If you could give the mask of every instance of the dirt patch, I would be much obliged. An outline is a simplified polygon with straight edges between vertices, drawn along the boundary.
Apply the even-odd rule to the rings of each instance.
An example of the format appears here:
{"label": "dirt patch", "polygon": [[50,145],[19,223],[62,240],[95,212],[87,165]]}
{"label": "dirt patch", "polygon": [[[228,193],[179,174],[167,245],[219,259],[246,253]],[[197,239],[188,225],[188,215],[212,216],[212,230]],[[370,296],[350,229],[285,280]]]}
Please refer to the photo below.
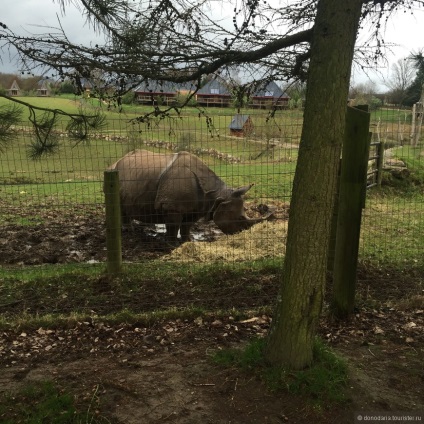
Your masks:
{"label": "dirt patch", "polygon": [[[253,374],[214,365],[210,357],[213,352],[228,347],[242,347],[253,337],[265,337],[272,317],[262,315],[245,320],[227,315],[219,316],[208,315],[191,319],[157,322],[147,326],[141,323],[109,324],[98,319],[96,315],[115,311],[122,303],[103,280],[88,283],[98,284],[99,290],[93,299],[84,297],[86,310],[93,312],[91,318],[68,327],[5,331],[0,336],[0,392],[17,390],[30,382],[50,379],[60,388],[72,393],[79,408],[84,411],[90,408],[110,423],[153,423],[157,422],[188,423],[352,423],[356,411],[424,411],[424,332],[424,304],[422,294],[422,275],[400,271],[362,267],[359,271],[357,314],[348,322],[338,323],[323,316],[319,330],[320,336],[348,361],[351,377],[346,390],[348,401],[344,405],[316,408],[310,399],[284,392],[273,393]],[[2,264],[29,265],[56,263],[104,261],[106,256],[103,210],[100,206],[90,211],[82,206],[71,211],[36,211],[37,221],[25,216],[31,225],[21,226],[14,223],[21,212],[17,209],[10,222],[5,221],[0,242],[0,260]],[[198,287],[184,287],[178,282],[162,294],[155,281],[146,282],[140,297],[144,303],[132,292],[125,300],[127,308],[145,310],[205,301],[212,309],[228,310],[230,304],[247,311],[274,302],[279,280],[266,275],[246,278],[224,284],[226,276],[222,274],[221,292],[197,293]],[[126,261],[169,256],[173,250],[154,230],[137,225],[123,232],[123,254]],[[39,309],[43,313],[76,310],[71,302],[78,294],[57,292],[60,288],[48,287],[48,293],[40,300],[39,293],[29,292],[17,307],[35,314]],[[194,230],[220,246],[226,240],[233,244],[233,252],[242,248],[246,240],[237,236],[231,239],[221,235],[213,223],[197,223]],[[284,221],[287,216],[287,207],[281,203],[277,208],[275,221],[264,224],[266,231],[284,231]],[[268,246],[256,235],[256,249],[262,256],[276,246]],[[260,205],[250,205],[247,214],[251,217],[261,216]],[[14,314],[15,305],[1,305],[4,314]],[[198,246],[207,247],[209,243],[197,242],[195,250]]]}
{"label": "dirt patch", "polygon": [[[252,337],[263,337],[269,329],[270,319],[267,315],[239,321],[232,317],[205,316],[190,320],[179,320],[156,323],[149,327],[132,324],[111,325],[93,320],[78,323],[71,328],[45,329],[23,332],[3,331],[0,353],[1,374],[0,381],[1,391],[16,390],[28,383],[43,380],[54,381],[57,386],[71,392],[80,408],[92,407],[112,423],[149,423],[162,422],[185,423],[340,423],[352,423],[355,411],[418,411],[424,409],[423,394],[424,371],[421,364],[424,358],[423,341],[417,337],[416,344],[392,341],[390,331],[383,338],[374,331],[380,319],[371,311],[357,315],[349,325],[340,325],[323,320],[321,324],[321,336],[326,337],[336,350],[348,360],[352,377],[346,389],[347,404],[316,408],[310,399],[284,392],[272,392],[253,374],[214,365],[210,358],[213,352],[227,347],[242,346]],[[422,325],[421,313],[417,313],[416,325]],[[403,337],[410,333],[404,329]]]}
{"label": "dirt patch", "polygon": [[[6,222],[2,226],[2,236],[0,240],[0,264],[31,265],[82,262],[90,263],[106,261],[106,238],[103,207],[89,209],[82,205],[66,210],[42,209],[33,213],[37,216],[37,221],[31,222],[31,218],[18,209],[10,212],[10,221],[14,222],[18,216],[27,221],[27,225],[18,225]],[[193,227],[192,235],[198,241],[184,245],[179,250],[167,243],[161,229],[154,226],[146,226],[135,222],[130,226],[123,228],[122,239],[123,261],[132,262],[148,259],[153,259],[172,254],[172,259],[181,259],[192,260],[200,255],[210,260],[222,260],[224,256],[212,252],[227,246],[228,254],[226,260],[248,259],[249,250],[235,252],[240,236],[227,237],[211,222],[198,221]],[[268,222],[268,226],[260,226],[263,230],[261,245],[257,247],[258,251],[253,253],[254,258],[274,255],[275,247],[268,241],[272,230],[271,226],[280,223],[282,231],[288,216],[288,205],[283,203],[271,205],[274,212],[273,221]],[[264,205],[250,204],[247,207],[247,215],[251,218],[262,217]],[[254,225],[251,230],[245,231],[241,239],[246,240],[253,229],[259,235]],[[218,246],[211,247],[209,242],[223,239]],[[192,254],[186,255],[191,248]]]}

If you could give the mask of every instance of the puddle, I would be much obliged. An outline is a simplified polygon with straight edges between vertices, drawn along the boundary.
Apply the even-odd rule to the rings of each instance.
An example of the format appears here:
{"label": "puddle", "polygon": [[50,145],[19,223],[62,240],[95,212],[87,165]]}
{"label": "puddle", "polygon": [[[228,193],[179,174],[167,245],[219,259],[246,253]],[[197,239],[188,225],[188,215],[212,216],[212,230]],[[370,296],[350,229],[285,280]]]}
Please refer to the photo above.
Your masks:
{"label": "puddle", "polygon": [[[191,237],[192,241],[200,241],[207,242],[214,241],[223,235],[222,231],[217,228],[213,223],[197,222],[193,226],[190,232]],[[157,224],[149,226],[145,226],[139,221],[133,221],[133,224],[137,226],[142,228],[145,234],[150,237],[163,237],[166,233],[166,228],[165,224]],[[181,238],[180,232],[178,232],[178,238]]]}

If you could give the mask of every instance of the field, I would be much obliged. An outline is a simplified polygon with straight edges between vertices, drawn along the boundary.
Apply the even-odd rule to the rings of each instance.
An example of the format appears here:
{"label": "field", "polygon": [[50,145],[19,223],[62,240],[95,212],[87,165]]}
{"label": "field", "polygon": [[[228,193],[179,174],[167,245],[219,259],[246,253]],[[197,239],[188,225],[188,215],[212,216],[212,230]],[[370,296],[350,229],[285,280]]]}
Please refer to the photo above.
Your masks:
{"label": "field", "polygon": [[[19,128],[17,140],[0,155],[0,224],[2,231],[0,247],[0,324],[2,331],[0,362],[2,367],[0,412],[1,422],[196,423],[310,423],[352,423],[355,412],[423,410],[423,324],[424,168],[422,147],[411,149],[401,138],[408,133],[406,112],[373,111],[373,138],[385,138],[392,160],[402,161],[405,167],[386,165],[382,187],[369,190],[363,216],[357,295],[357,313],[347,324],[333,321],[325,304],[318,336],[347,364],[348,380],[317,367],[308,374],[290,374],[283,388],[271,383],[262,364],[247,365],[242,361],[219,362],[219,353],[248,346],[266,334],[277,294],[297,152],[302,120],[300,111],[281,111],[269,122],[267,112],[250,111],[256,130],[250,137],[232,137],[227,129],[234,113],[217,109],[207,111],[210,121],[193,110],[146,124],[134,120],[140,110],[128,107],[121,113],[106,110],[107,126],[85,143],[75,144],[59,129],[58,134],[63,138],[59,154],[33,162],[25,155],[32,136],[28,129]],[[176,249],[164,243],[158,230],[137,225],[123,232],[124,274],[114,279],[104,274],[105,240],[102,182],[104,168],[133,148],[189,150],[199,155],[231,187],[255,182],[245,201],[249,217],[260,217],[266,208],[274,210],[274,219],[235,236],[223,236],[213,224],[199,223],[194,230],[198,241],[187,243]],[[32,103],[77,112],[80,99],[26,99]],[[89,110],[102,106],[85,102]],[[329,280],[327,302],[332,294]]]}

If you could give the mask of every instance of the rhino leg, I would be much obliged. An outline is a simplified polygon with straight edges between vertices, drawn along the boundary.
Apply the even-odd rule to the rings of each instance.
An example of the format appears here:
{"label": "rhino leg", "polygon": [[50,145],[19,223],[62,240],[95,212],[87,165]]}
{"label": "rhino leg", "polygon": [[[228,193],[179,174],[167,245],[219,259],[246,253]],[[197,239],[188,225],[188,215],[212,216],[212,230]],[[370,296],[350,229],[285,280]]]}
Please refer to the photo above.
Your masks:
{"label": "rhino leg", "polygon": [[168,213],[166,217],[166,236],[168,240],[168,241],[173,243],[177,242],[178,230],[179,232],[183,219],[183,218],[182,214],[178,213]]}
{"label": "rhino leg", "polygon": [[190,235],[190,231],[192,224],[192,222],[183,222],[180,228],[181,242],[186,242],[191,240]]}
{"label": "rhino leg", "polygon": [[179,229],[179,225],[174,223],[167,223],[166,226],[166,237],[169,242],[175,243],[177,240],[178,233]]}

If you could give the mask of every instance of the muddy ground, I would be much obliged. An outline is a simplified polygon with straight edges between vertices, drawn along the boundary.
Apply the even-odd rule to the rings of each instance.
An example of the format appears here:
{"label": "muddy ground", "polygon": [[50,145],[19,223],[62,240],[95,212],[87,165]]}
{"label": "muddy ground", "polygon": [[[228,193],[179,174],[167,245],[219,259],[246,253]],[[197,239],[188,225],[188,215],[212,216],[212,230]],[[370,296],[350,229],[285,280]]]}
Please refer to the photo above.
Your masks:
{"label": "muddy ground", "polygon": [[[94,410],[100,422],[121,423],[288,423],[353,423],[355,414],[382,411],[405,412],[424,411],[424,314],[422,276],[389,270],[377,270],[361,266],[358,287],[361,301],[354,317],[348,322],[339,323],[323,316],[319,330],[320,335],[341,355],[348,360],[351,377],[346,389],[347,401],[341,405],[325,405],[317,408],[313,400],[285,392],[271,392],[257,376],[237,369],[219,366],[211,362],[211,354],[220,349],[245,345],[250,338],[266,336],[272,316],[251,314],[247,317],[239,318],[226,314],[163,321],[150,324],[109,324],[94,317],[67,327],[2,331],[0,348],[0,392],[15,391],[31,381],[52,380],[59,387],[72,393],[81,410]],[[2,226],[0,245],[0,264],[14,266],[53,263],[105,261],[105,236],[101,208],[88,213],[86,208],[72,210],[49,212],[52,225],[37,223],[41,211],[35,211],[34,225],[25,227],[6,222]],[[157,258],[173,250],[154,232],[137,227],[123,233],[123,256],[129,261],[145,258]],[[278,280],[267,277],[256,282],[270,299],[276,291]],[[212,239],[221,236],[212,225],[195,230]],[[237,308],[239,300],[235,294],[220,305],[226,311],[231,302]],[[263,212],[253,205],[248,214],[253,217]],[[276,218],[284,218],[287,209],[280,207]],[[182,291],[174,301],[182,303],[186,294]],[[2,418],[13,418],[13,409]],[[13,217],[14,223],[20,211],[16,210]],[[0,305],[3,310],[11,305]]]}
{"label": "muddy ground", "polygon": [[[106,261],[106,236],[103,206],[89,209],[86,205],[75,206],[71,208],[57,209],[48,208],[35,210],[33,216],[27,217],[27,210],[9,209],[9,218],[1,225],[0,252],[0,264],[15,265],[32,265],[83,262],[93,263]],[[136,262],[141,260],[159,258],[170,253],[176,247],[166,242],[163,226],[146,226],[134,221],[130,226],[123,226],[122,248],[123,260],[129,262]],[[288,204],[281,203],[269,206],[261,204],[250,204],[247,210],[248,218],[257,218],[267,216],[272,212],[271,221],[286,221],[288,214]],[[191,234],[193,240],[201,242],[212,242],[219,239],[223,234],[212,221],[208,222],[199,221],[192,228]],[[16,224],[17,218],[21,216],[28,223],[24,226]]]}

